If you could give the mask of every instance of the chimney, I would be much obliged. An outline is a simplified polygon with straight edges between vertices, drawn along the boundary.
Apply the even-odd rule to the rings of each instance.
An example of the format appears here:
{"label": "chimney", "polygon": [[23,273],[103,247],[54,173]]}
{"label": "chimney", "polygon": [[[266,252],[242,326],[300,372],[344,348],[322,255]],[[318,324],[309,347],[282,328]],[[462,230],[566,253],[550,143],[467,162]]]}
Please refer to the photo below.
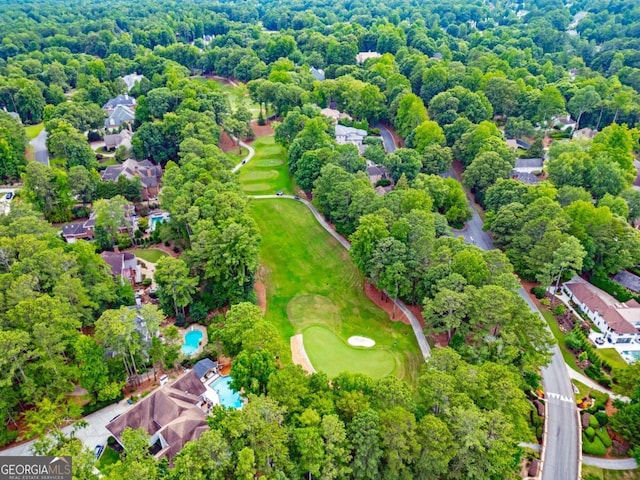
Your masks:
{"label": "chimney", "polygon": [[118,246],[116,245],[114,245],[113,248],[114,253],[120,253],[119,250]]}

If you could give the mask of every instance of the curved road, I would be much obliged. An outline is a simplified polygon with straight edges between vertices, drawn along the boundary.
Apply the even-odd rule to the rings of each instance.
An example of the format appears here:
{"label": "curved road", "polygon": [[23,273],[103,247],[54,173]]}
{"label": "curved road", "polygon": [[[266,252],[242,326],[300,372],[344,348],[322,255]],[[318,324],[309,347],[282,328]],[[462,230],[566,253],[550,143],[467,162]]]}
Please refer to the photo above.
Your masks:
{"label": "curved road", "polygon": [[[345,249],[350,250],[350,243],[331,228],[331,227],[313,205],[308,200],[295,197],[291,195],[257,195],[248,197],[258,199],[290,199],[299,201],[307,206],[322,227],[340,243]],[[418,320],[412,312],[407,307],[404,303],[399,300],[392,300],[399,309],[405,314],[411,325],[419,347],[424,358],[426,359],[430,357],[430,349],[422,328]]]}

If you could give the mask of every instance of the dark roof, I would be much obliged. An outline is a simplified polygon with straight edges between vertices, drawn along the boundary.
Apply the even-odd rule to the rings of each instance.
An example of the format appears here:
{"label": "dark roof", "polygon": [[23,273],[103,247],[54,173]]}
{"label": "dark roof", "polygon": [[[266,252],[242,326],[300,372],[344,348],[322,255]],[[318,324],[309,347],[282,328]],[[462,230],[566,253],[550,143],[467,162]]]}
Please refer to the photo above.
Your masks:
{"label": "dark roof", "polygon": [[127,107],[135,106],[137,102],[134,98],[126,94],[121,94],[116,97],[109,100],[105,103],[102,108],[106,110],[113,109],[118,106],[129,106]]}
{"label": "dark roof", "polygon": [[113,276],[118,276],[122,275],[122,271],[124,262],[123,254],[109,251],[103,251],[100,255],[111,268]]}
{"label": "dark roof", "polygon": [[133,122],[135,119],[135,114],[129,107],[121,105],[117,105],[112,111],[109,116],[105,121],[105,127],[118,127],[125,123],[129,122]]}
{"label": "dark roof", "polygon": [[85,233],[84,221],[79,223],[73,223],[67,224],[62,226],[63,236],[72,236],[81,235]]}
{"label": "dark roof", "polygon": [[519,172],[514,170],[512,173],[512,178],[525,184],[534,185],[540,182],[539,178],[535,175],[531,173],[525,172]]}
{"label": "dark roof", "polygon": [[204,358],[196,363],[193,367],[193,369],[199,378],[203,377],[209,370],[216,368],[217,365],[212,360],[208,358]]}
{"label": "dark roof", "polygon": [[517,158],[515,165],[516,168],[542,168],[543,164],[543,158]]}
{"label": "dark roof", "polygon": [[110,181],[115,182],[119,176],[122,172],[123,168],[121,165],[116,165],[114,166],[108,166],[102,173],[101,177],[103,181]]}

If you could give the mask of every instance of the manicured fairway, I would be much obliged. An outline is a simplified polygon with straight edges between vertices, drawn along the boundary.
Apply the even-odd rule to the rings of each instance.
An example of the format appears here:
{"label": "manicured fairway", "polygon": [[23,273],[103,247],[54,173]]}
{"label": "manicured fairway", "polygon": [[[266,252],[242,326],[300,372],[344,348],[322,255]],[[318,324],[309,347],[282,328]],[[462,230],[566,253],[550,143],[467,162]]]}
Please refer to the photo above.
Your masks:
{"label": "manicured fairway", "polygon": [[[390,373],[414,383],[417,369],[421,362],[416,343],[410,327],[398,322],[391,322],[387,314],[370,301],[364,292],[363,279],[351,261],[346,250],[321,227],[303,204],[289,199],[252,200],[251,209],[261,231],[262,241],[260,275],[267,288],[267,308],[266,319],[276,325],[286,343],[293,334],[302,333],[306,351],[314,367],[332,376],[342,371],[361,372],[377,378]],[[368,349],[349,346],[345,341],[355,334],[375,339],[375,347]]]}
{"label": "manicured fairway", "polygon": [[256,152],[255,156],[245,165],[240,169],[239,178],[241,184],[246,194],[255,195],[274,194],[278,191],[282,191],[286,194],[294,194],[293,185],[286,165],[285,154],[281,146],[276,144],[273,136],[268,136],[257,139],[252,145]]}

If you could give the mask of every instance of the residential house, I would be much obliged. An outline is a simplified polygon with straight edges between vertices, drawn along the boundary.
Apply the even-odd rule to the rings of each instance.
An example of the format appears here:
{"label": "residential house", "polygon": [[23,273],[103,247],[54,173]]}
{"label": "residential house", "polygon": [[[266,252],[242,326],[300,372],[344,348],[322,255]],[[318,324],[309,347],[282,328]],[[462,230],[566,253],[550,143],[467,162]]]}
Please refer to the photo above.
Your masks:
{"label": "residential house", "polygon": [[130,96],[127,94],[121,94],[109,100],[103,105],[102,109],[108,112],[112,111],[118,106],[125,106],[131,109],[135,109],[137,103],[134,97]]}
{"label": "residential house", "polygon": [[382,179],[388,179],[389,177],[388,173],[385,167],[380,165],[375,165],[371,162],[367,160],[367,166],[366,171],[371,184],[375,186],[376,183]]}
{"label": "residential house", "polygon": [[515,163],[513,171],[520,173],[532,173],[541,172],[543,168],[544,160],[541,158],[518,158]]}
{"label": "residential house", "polygon": [[519,172],[513,169],[511,177],[513,179],[529,185],[534,185],[539,184],[540,180],[537,176],[532,173],[524,172]]}
{"label": "residential house", "polygon": [[6,107],[7,106],[3,107],[4,112],[8,114],[12,117],[16,119],[21,123],[22,123],[22,121],[20,116],[17,112],[9,111],[8,111]]}
{"label": "residential house", "polygon": [[518,147],[518,144],[516,139],[507,139],[506,142],[507,146],[514,151],[516,151]]}
{"label": "residential house", "polygon": [[337,143],[341,145],[351,143],[357,146],[361,154],[363,153],[364,149],[364,140],[368,133],[364,130],[351,127],[347,127],[336,123],[335,128],[335,138]]}
{"label": "residential house", "polygon": [[135,119],[135,114],[133,110],[127,106],[121,105],[117,105],[114,109],[110,111],[109,115],[105,121],[105,128],[110,129],[118,128],[124,125],[129,125],[133,123]]}
{"label": "residential house", "polygon": [[567,114],[563,116],[552,116],[552,125],[557,128],[563,131],[570,130],[572,133],[577,127],[577,122],[571,118],[570,114]]}
{"label": "residential house", "polygon": [[132,406],[129,410],[117,417],[107,424],[106,428],[121,445],[122,443],[122,434],[126,428],[136,429],[141,428],[147,432],[151,437],[149,445],[157,448],[156,458],[167,458],[171,462],[188,441],[196,440],[209,428],[206,419],[206,399],[202,398],[207,388],[198,377],[193,369],[172,384],[164,386]]}
{"label": "residential house", "polygon": [[101,177],[103,181],[117,182],[117,180],[121,175],[130,180],[135,177],[139,177],[142,187],[141,195],[144,201],[157,198],[159,194],[162,175],[162,167],[153,164],[148,160],[138,161],[129,159],[119,165],[108,166],[102,173]]}
{"label": "residential house", "polygon": [[634,300],[622,303],[603,291],[578,277],[576,277],[563,285],[563,290],[576,305],[593,321],[597,328],[603,332],[604,339],[609,343],[616,344],[622,344],[640,341],[640,304]]}
{"label": "residential house", "polygon": [[320,69],[316,69],[315,67],[310,67],[310,72],[316,81],[320,81],[321,82],[325,80],[325,75],[324,70]]}
{"label": "residential house", "polygon": [[127,151],[130,151],[132,146],[131,142],[132,134],[127,128],[118,133],[112,134],[105,134],[104,137],[105,146],[106,150],[114,150],[123,145]]}
{"label": "residential house", "polygon": [[127,75],[123,76],[122,79],[125,83],[127,88],[127,92],[130,92],[133,87],[134,87],[136,83],[140,82],[144,77],[142,74],[138,75],[135,71],[134,73]]}
{"label": "residential house", "polygon": [[591,140],[599,133],[597,130],[593,130],[587,127],[575,131],[573,135],[574,140],[575,139],[584,140]]}
{"label": "residential house", "polygon": [[[63,225],[62,230],[62,235],[68,243],[74,243],[77,239],[92,240],[95,235],[95,213],[93,210],[90,214],[89,219],[82,221]],[[135,218],[135,210],[133,204],[128,204],[125,208],[125,224],[119,229],[119,233],[125,233],[132,234],[137,227],[137,222]]]}
{"label": "residential house", "polygon": [[321,110],[320,114],[331,119],[337,122],[344,119],[352,120],[351,116],[345,113],[343,113],[335,109],[331,108],[325,108]]}
{"label": "residential house", "polygon": [[106,263],[110,266],[113,277],[120,280],[122,284],[129,283],[133,284],[142,282],[142,274],[141,269],[134,254],[127,252],[117,252],[104,251],[100,255]]}
{"label": "residential house", "polygon": [[358,65],[362,65],[367,59],[377,58],[381,57],[381,54],[377,52],[367,51],[369,52],[359,52],[356,56],[356,61]]}

